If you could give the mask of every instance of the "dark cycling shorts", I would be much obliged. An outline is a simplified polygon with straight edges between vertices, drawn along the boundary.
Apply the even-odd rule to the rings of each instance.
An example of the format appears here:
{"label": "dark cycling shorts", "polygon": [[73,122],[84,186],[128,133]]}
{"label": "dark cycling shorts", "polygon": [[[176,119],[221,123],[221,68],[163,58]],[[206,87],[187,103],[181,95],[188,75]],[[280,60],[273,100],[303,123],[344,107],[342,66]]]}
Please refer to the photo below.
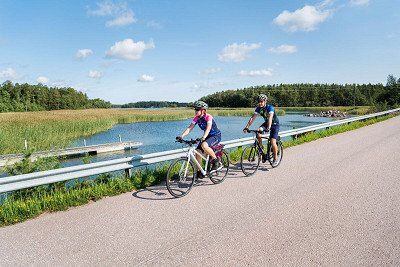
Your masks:
{"label": "dark cycling shorts", "polygon": [[[209,146],[210,147],[217,145],[221,140],[221,134],[216,134],[218,135],[209,136],[203,141],[206,142]],[[201,146],[202,143],[198,143],[200,144],[196,148],[203,152],[204,152]]]}
{"label": "dark cycling shorts", "polygon": [[[270,135],[269,137],[271,138],[278,139],[279,130],[280,126],[278,125],[272,125],[270,129]],[[265,131],[268,127],[268,126],[267,122],[264,122],[260,127],[264,129]]]}

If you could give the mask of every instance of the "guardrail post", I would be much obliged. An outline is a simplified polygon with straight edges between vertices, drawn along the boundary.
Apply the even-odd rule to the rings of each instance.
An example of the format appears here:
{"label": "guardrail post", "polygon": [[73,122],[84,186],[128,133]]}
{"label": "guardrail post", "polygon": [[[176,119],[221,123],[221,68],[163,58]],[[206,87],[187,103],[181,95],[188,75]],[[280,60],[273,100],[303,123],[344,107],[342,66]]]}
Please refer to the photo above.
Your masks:
{"label": "guardrail post", "polygon": [[84,145],[86,148],[86,139],[82,140],[84,141]]}
{"label": "guardrail post", "polygon": [[119,142],[122,143],[121,133],[120,135],[119,133]]}
{"label": "guardrail post", "polygon": [[129,178],[132,176],[132,170],[130,167],[129,169],[125,169],[125,175],[128,179]]}

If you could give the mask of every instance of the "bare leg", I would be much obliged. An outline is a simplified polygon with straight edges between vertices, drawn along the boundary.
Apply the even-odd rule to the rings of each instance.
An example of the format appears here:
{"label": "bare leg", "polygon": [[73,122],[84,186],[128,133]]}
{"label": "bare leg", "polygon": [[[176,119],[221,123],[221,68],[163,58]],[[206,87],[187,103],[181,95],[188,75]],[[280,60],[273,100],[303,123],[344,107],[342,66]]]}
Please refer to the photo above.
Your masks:
{"label": "bare leg", "polygon": [[210,155],[211,158],[214,159],[216,158],[215,151],[214,153],[213,149],[210,148],[207,142],[203,142],[202,145],[201,145],[203,149],[206,154]]}
{"label": "bare leg", "polygon": [[[263,136],[259,133],[257,133],[257,138],[260,145],[262,148],[262,137],[260,136]],[[261,127],[257,130],[261,132],[264,131],[264,128]]]}
{"label": "bare leg", "polygon": [[277,159],[277,154],[278,150],[277,141],[275,138],[271,138],[271,143],[273,155],[274,161]]}

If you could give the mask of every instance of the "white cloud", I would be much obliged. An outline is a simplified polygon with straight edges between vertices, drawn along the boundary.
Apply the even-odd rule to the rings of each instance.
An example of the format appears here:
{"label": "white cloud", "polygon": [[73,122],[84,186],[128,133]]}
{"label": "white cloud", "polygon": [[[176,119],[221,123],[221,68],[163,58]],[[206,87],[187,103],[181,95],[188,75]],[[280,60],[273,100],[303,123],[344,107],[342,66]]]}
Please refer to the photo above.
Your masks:
{"label": "white cloud", "polygon": [[120,15],[114,19],[106,22],[106,26],[108,27],[119,26],[123,26],[128,25],[132,23],[136,22],[136,20],[132,11],[129,11],[125,13]]}
{"label": "white cloud", "polygon": [[95,79],[99,79],[104,76],[103,75],[100,71],[93,70],[90,70],[88,74],[88,77]]}
{"label": "white cloud", "polygon": [[14,80],[18,78],[19,76],[16,71],[12,68],[7,68],[1,71],[0,72],[0,78],[2,78],[8,80]]}
{"label": "white cloud", "polygon": [[223,48],[221,52],[218,56],[219,61],[228,62],[239,62],[243,61],[249,57],[249,53],[253,50],[257,49],[261,47],[261,43],[255,43],[247,45],[246,43],[236,44],[238,43],[233,43]]}
{"label": "white cloud", "polygon": [[269,77],[273,75],[273,69],[271,68],[267,68],[269,69],[253,70],[247,71],[241,70],[238,74],[238,75],[243,76],[248,76],[252,77],[259,76],[269,76]]}
{"label": "white cloud", "polygon": [[210,75],[208,74],[213,74],[217,73],[221,71],[221,68],[217,67],[219,68],[209,68],[199,72],[201,74]]}
{"label": "white cloud", "polygon": [[36,81],[39,83],[44,84],[46,84],[50,81],[49,80],[48,78],[43,76],[39,76]]}
{"label": "white cloud", "polygon": [[364,6],[369,4],[369,0],[350,0],[350,4],[356,6]]}
{"label": "white cloud", "polygon": [[327,10],[323,10],[314,6],[305,5],[303,8],[295,10],[294,12],[290,12],[286,10],[277,16],[273,21],[276,24],[280,26],[286,30],[291,32],[302,31],[307,31],[305,32],[316,30],[318,25],[328,19],[332,12],[333,11]]}
{"label": "white cloud", "polygon": [[140,76],[137,80],[139,82],[150,82],[154,81],[155,77],[153,76],[151,76],[149,75],[144,74]]}
{"label": "white cloud", "polygon": [[113,57],[125,59],[134,61],[135,60],[139,60],[142,56],[143,52],[148,49],[152,49],[155,48],[153,41],[146,43],[142,41],[134,42],[134,40],[130,39],[125,39],[125,40],[117,42],[111,47],[109,51],[105,52],[108,57]]}
{"label": "white cloud", "polygon": [[79,59],[83,59],[93,54],[93,51],[90,49],[81,49],[77,51],[76,56]]}
{"label": "white cloud", "polygon": [[107,27],[119,26],[123,26],[131,24],[137,21],[135,17],[134,13],[128,6],[126,2],[115,3],[111,1],[104,1],[97,4],[97,9],[88,11],[88,15],[103,17],[113,17],[113,19],[107,21],[106,24]]}
{"label": "white cloud", "polygon": [[268,49],[269,52],[277,54],[289,54],[296,53],[297,51],[297,47],[292,45],[291,45],[284,44],[277,47],[272,47]]}

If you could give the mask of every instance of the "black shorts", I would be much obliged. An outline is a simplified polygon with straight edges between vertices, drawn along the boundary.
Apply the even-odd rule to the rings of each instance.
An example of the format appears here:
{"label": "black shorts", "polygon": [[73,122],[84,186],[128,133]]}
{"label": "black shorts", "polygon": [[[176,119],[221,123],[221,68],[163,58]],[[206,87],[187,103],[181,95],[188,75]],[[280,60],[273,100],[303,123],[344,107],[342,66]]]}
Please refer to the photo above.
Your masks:
{"label": "black shorts", "polygon": [[[279,125],[272,125],[270,129],[270,133],[269,137],[271,138],[278,139],[279,127],[280,129]],[[260,126],[261,129],[262,127],[264,131],[268,128],[268,124],[269,123],[265,122]]]}
{"label": "black shorts", "polygon": [[[206,142],[209,146],[210,147],[217,145],[221,140],[221,134],[215,134],[217,135],[209,136],[203,141]],[[198,147],[196,148],[203,152],[204,152],[201,146],[202,142],[197,146]]]}

